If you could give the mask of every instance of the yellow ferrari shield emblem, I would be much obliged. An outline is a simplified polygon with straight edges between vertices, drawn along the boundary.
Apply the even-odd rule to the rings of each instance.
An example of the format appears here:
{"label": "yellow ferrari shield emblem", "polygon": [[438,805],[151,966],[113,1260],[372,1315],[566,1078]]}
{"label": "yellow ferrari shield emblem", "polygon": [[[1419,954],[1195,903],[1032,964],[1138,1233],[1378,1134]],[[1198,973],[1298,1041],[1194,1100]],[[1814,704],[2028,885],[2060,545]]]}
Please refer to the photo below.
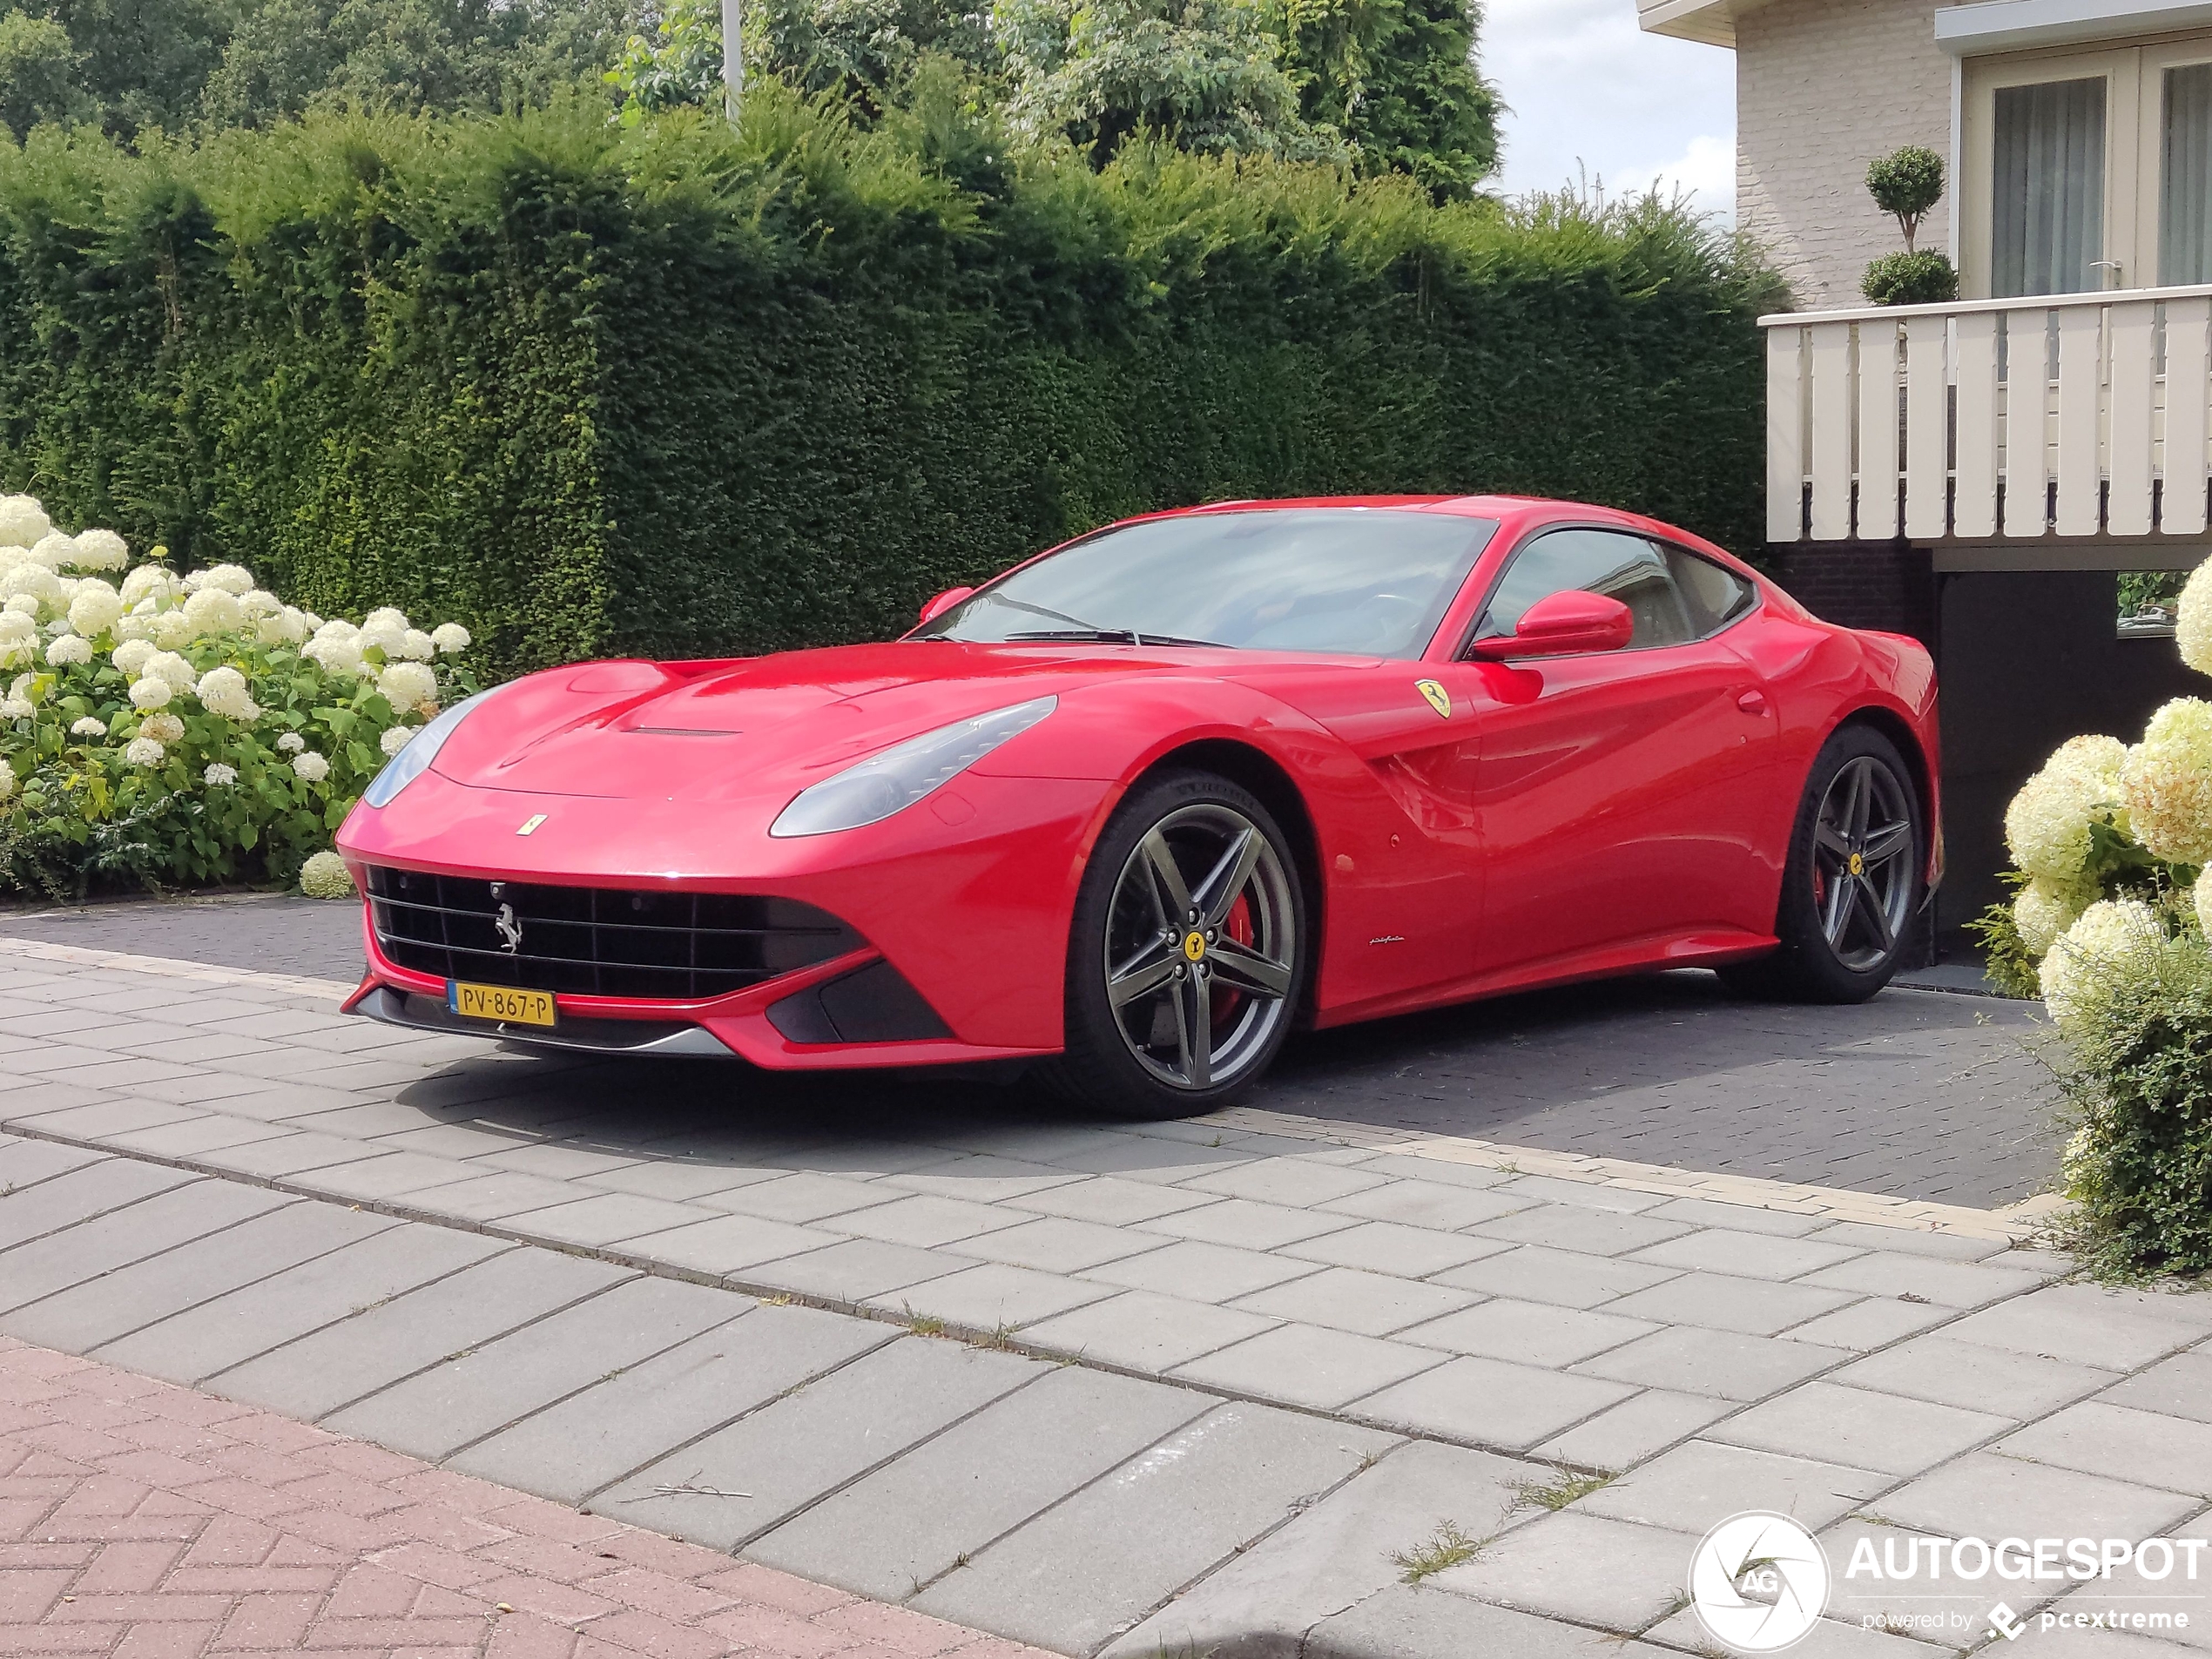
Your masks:
{"label": "yellow ferrari shield emblem", "polygon": [[1864,873],[1865,866],[1863,855],[1854,852],[1849,858],[1847,867],[1848,873],[1854,877]]}
{"label": "yellow ferrari shield emblem", "polygon": [[1202,960],[1206,954],[1207,946],[1204,934],[1197,931],[1191,931],[1184,939],[1183,947],[1184,954],[1190,961],[1195,963]]}
{"label": "yellow ferrari shield emblem", "polygon": [[1451,698],[1447,691],[1441,684],[1433,679],[1423,679],[1417,682],[1416,688],[1440,718],[1449,718],[1452,712]]}

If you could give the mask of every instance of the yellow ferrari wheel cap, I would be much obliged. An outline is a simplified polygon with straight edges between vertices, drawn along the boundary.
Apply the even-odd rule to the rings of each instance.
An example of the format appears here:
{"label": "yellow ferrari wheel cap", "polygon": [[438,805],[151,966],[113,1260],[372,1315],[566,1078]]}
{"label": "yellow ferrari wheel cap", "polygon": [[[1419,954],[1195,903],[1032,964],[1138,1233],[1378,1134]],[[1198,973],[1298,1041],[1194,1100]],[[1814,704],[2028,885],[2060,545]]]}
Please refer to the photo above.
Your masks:
{"label": "yellow ferrari wheel cap", "polygon": [[1206,955],[1207,945],[1203,933],[1194,930],[1187,934],[1183,942],[1183,953],[1190,962],[1197,963]]}
{"label": "yellow ferrari wheel cap", "polygon": [[1858,853],[1854,853],[1850,855],[1847,865],[1848,873],[1853,876],[1863,875],[1865,869],[1865,862],[1863,855]]}
{"label": "yellow ferrari wheel cap", "polygon": [[1433,679],[1423,679],[1417,682],[1416,688],[1440,718],[1448,718],[1452,712],[1452,704],[1448,691],[1441,684]]}

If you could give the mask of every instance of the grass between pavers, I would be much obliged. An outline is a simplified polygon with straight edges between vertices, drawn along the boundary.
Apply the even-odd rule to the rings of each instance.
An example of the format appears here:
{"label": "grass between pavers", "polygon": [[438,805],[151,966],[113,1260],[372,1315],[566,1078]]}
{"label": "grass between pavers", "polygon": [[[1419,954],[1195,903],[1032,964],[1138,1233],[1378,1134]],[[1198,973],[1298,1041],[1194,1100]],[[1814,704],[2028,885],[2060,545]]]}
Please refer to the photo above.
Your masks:
{"label": "grass between pavers", "polygon": [[1512,1488],[1517,1495],[1516,1507],[1531,1507],[1555,1512],[1608,1484],[1615,1478],[1612,1474],[1565,1471],[1555,1480],[1547,1483],[1527,1480],[1514,1483]]}
{"label": "grass between pavers", "polygon": [[1411,1549],[1394,1553],[1389,1559],[1401,1569],[1401,1581],[1416,1586],[1432,1576],[1478,1558],[1494,1535],[1479,1540],[1468,1537],[1456,1523],[1447,1520],[1440,1523],[1429,1540]]}

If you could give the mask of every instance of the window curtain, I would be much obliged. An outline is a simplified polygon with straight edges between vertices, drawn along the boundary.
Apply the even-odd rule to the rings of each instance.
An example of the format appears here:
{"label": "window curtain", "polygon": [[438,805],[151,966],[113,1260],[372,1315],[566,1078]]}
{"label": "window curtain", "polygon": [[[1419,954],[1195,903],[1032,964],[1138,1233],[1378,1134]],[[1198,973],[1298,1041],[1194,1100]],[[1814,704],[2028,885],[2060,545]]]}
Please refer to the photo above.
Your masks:
{"label": "window curtain", "polygon": [[2102,257],[2107,86],[2101,77],[1997,89],[1994,100],[1993,289],[1997,298],[2082,292],[2103,287],[2093,263]]}
{"label": "window curtain", "polygon": [[2165,73],[2159,281],[2162,286],[2212,283],[2212,64],[2171,69]]}

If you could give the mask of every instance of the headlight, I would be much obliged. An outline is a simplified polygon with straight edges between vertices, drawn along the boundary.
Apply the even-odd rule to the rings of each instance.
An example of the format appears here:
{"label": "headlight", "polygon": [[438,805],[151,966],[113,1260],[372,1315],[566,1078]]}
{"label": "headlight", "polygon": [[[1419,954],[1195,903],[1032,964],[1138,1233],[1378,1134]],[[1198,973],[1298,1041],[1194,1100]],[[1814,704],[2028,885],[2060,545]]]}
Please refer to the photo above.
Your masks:
{"label": "headlight", "polygon": [[955,723],[894,745],[800,792],[779,815],[768,833],[779,838],[803,837],[862,826],[888,818],[921,799],[1006,742],[1044,719],[1056,706],[1056,698],[1049,696]]}
{"label": "headlight", "polygon": [[376,774],[362,794],[361,799],[373,809],[386,806],[404,787],[430,766],[442,745],[469,712],[494,692],[488,691],[475,694],[442,712],[416,733]]}

